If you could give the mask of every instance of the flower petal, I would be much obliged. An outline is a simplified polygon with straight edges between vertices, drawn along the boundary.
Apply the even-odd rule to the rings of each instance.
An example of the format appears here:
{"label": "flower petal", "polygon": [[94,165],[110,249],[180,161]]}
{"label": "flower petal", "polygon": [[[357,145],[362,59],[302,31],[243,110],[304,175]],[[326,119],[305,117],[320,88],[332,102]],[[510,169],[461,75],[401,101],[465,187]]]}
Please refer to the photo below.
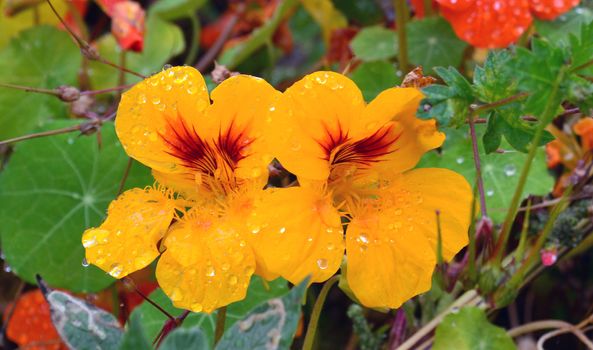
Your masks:
{"label": "flower petal", "polygon": [[570,10],[579,4],[580,0],[530,0],[530,6],[533,13],[540,19],[548,20],[552,20]]}
{"label": "flower petal", "polygon": [[395,134],[395,142],[389,145],[390,152],[381,157],[376,166],[390,169],[395,172],[402,172],[415,166],[426,151],[440,147],[445,139],[445,134],[437,130],[435,120],[421,120],[416,117],[416,111],[423,96],[417,88],[392,88],[384,91],[380,94],[368,105],[363,114],[353,125],[351,133],[354,138],[362,137],[371,130],[377,130],[388,123],[393,122],[391,133]]}
{"label": "flower petal", "polygon": [[443,258],[447,261],[451,260],[468,242],[468,230],[470,222],[473,193],[470,186],[463,176],[447,169],[431,168],[421,168],[404,173],[391,181],[388,193],[384,199],[390,204],[384,210],[392,216],[387,225],[396,232],[416,232],[424,234],[435,252],[438,238],[436,216],[438,210],[441,228],[442,248]]}
{"label": "flower petal", "polygon": [[343,235],[339,213],[332,205],[328,196],[323,196],[320,191],[305,187],[291,187],[287,188],[267,190],[260,199],[255,201],[252,215],[247,218],[247,227],[251,232],[249,242],[253,248],[256,256],[259,274],[265,277],[279,275],[295,284],[299,283],[307,276],[311,275],[311,282],[322,282],[331,277],[338,269],[342,260],[344,250]]}
{"label": "flower petal", "polygon": [[271,148],[282,165],[299,177],[316,180],[324,180],[328,177],[330,168],[329,155],[333,144],[340,142],[346,137],[352,121],[360,117],[365,105],[361,92],[355,84],[348,78],[338,73],[321,71],[308,75],[294,84],[285,91],[274,110],[270,115],[268,126],[271,137]]}
{"label": "flower petal", "polygon": [[87,262],[97,266],[116,278],[121,278],[150,264],[159,254],[157,244],[167,230],[174,216],[175,202],[167,194],[160,190],[151,188],[143,189],[135,188],[125,192],[109,205],[107,218],[100,227],[86,230],[82,237],[82,242],[86,250],[86,258]]}
{"label": "flower petal", "polygon": [[267,180],[267,168],[273,157],[269,150],[265,147],[263,131],[266,117],[276,100],[282,95],[263,79],[245,75],[237,75],[225,80],[211,92],[213,103],[207,112],[207,119],[212,129],[209,133],[218,139],[218,148],[230,157],[236,161],[234,172],[237,177],[242,179],[255,178],[263,178],[262,188]]}
{"label": "flower petal", "polygon": [[441,9],[441,13],[451,24],[456,34],[463,40],[477,47],[486,48],[503,48],[517,41],[518,39],[530,25],[532,21],[529,0],[508,0],[504,1],[496,0],[476,0],[473,6],[467,6],[462,9],[454,9],[444,6]]}
{"label": "flower petal", "polygon": [[171,299],[176,307],[184,308],[197,312],[211,312],[218,308],[244,298],[251,276],[255,269],[255,261],[251,249],[241,238],[235,229],[219,218],[214,211],[202,207],[198,210],[191,211],[179,222],[173,226],[164,241],[165,251],[159,260],[156,271],[156,276],[160,286]]}
{"label": "flower petal", "polygon": [[364,305],[368,307],[381,307],[398,308],[403,303],[414,296],[430,289],[432,274],[435,267],[436,257],[426,237],[419,232],[408,231],[396,232],[388,227],[389,215],[383,215],[379,212],[370,212],[354,218],[349,225],[346,240],[347,262],[347,278],[348,284],[357,299]]}
{"label": "flower petal", "polygon": [[175,138],[175,128],[181,121],[186,129],[193,130],[198,130],[204,118],[205,112],[210,103],[204,80],[200,72],[191,67],[173,67],[152,76],[137,84],[123,95],[119,106],[115,123],[117,134],[127,153],[132,157],[150,167],[164,173],[176,173],[185,172],[178,158],[171,154],[170,144],[166,141]]}

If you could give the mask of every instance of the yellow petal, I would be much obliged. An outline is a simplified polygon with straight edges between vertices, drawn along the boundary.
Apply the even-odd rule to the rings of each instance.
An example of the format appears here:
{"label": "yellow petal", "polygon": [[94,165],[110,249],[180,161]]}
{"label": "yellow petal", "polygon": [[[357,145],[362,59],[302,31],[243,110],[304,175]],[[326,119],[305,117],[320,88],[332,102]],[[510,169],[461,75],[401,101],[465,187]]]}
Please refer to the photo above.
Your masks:
{"label": "yellow petal", "polygon": [[392,88],[384,91],[375,98],[367,107],[362,116],[352,127],[351,133],[354,138],[367,137],[370,130],[374,130],[390,122],[394,122],[394,128],[392,132],[398,135],[396,141],[389,147],[391,152],[382,157],[382,161],[377,163],[378,167],[386,168],[396,172],[401,172],[413,168],[425,152],[440,147],[445,139],[445,134],[437,131],[435,120],[423,120],[416,118],[416,111],[423,96],[419,90],[414,88]]}
{"label": "yellow petal", "polygon": [[415,169],[398,176],[393,180],[386,196],[386,210],[391,215],[387,225],[397,232],[413,232],[423,234],[428,240],[436,256],[436,249],[438,233],[437,228],[436,213],[438,209],[441,227],[442,251],[445,260],[451,260],[468,242],[468,231],[470,220],[473,194],[470,186],[463,176],[447,169],[429,168]]}
{"label": "yellow petal", "polygon": [[244,298],[251,276],[255,269],[255,260],[250,248],[235,229],[224,220],[219,218],[216,214],[216,209],[202,208],[189,212],[180,222],[173,226],[164,241],[165,251],[159,260],[156,271],[156,276],[160,286],[171,299],[176,307],[187,309],[197,312],[211,312],[218,308]]}
{"label": "yellow petal", "polygon": [[299,283],[306,277],[311,275],[311,282],[322,282],[331,277],[338,269],[342,260],[344,248],[343,235],[339,212],[331,205],[331,199],[322,192],[316,191],[311,188],[297,187],[267,190],[253,205],[253,212],[246,221],[249,232],[249,242],[253,249],[256,256],[259,274],[265,277],[270,273],[279,275],[295,284]]}
{"label": "yellow petal", "polygon": [[319,180],[324,180],[328,177],[330,168],[329,159],[329,152],[333,144],[338,142],[346,137],[352,121],[360,117],[365,105],[361,92],[351,80],[340,74],[332,72],[317,72],[306,76],[286,90],[277,105],[274,112],[270,114],[268,127],[271,138],[271,148],[281,164],[300,178]]}
{"label": "yellow petal", "polygon": [[266,146],[265,141],[264,127],[267,115],[273,107],[273,103],[282,95],[263,79],[246,75],[238,75],[225,80],[212,91],[213,105],[207,110],[207,118],[212,129],[209,133],[217,142],[218,149],[223,152],[225,161],[233,161],[232,167],[236,177],[243,179],[262,178],[262,187],[267,180],[267,167],[274,157]]}
{"label": "yellow petal", "polygon": [[175,130],[182,121],[187,131],[198,131],[205,114],[206,109],[210,103],[204,80],[201,74],[192,67],[172,67],[148,78],[137,84],[123,95],[120,103],[115,121],[116,131],[120,140],[126,151],[130,156],[150,167],[164,173],[177,173],[186,171],[180,165],[179,159],[171,154],[170,144],[166,141],[175,137]]}
{"label": "yellow petal", "polygon": [[348,227],[346,243],[347,259],[347,278],[348,284],[358,300],[367,307],[379,307],[398,308],[403,303],[414,296],[430,289],[432,275],[437,258],[423,233],[405,230],[397,232],[388,227],[389,216],[379,212],[370,211],[353,219]]}
{"label": "yellow petal", "polygon": [[107,220],[99,227],[86,230],[83,235],[82,242],[86,250],[86,258],[87,262],[97,266],[116,278],[121,278],[150,264],[159,254],[157,244],[167,230],[174,215],[175,202],[167,194],[160,190],[151,188],[143,189],[136,188],[125,192],[109,205]]}

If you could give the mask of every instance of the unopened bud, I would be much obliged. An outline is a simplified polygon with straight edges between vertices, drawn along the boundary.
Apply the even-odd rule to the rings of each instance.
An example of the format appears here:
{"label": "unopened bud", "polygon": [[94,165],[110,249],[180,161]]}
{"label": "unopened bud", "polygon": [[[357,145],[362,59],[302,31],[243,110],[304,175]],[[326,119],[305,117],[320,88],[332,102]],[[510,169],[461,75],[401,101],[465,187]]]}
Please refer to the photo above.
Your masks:
{"label": "unopened bud", "polygon": [[67,102],[72,102],[78,100],[80,97],[80,92],[77,88],[70,86],[63,85],[58,87],[56,90],[59,94],[59,97],[62,101]]}

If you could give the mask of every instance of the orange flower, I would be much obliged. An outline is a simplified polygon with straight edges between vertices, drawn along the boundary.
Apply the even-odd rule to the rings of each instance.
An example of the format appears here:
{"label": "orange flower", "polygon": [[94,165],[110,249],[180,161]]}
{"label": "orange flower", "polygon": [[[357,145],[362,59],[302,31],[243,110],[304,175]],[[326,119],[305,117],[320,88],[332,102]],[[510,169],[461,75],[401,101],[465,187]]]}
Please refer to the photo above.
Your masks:
{"label": "orange flower", "polygon": [[589,117],[584,117],[586,118],[581,119],[574,124],[573,127],[574,132],[581,138],[581,142],[582,146],[584,152],[590,152],[593,148],[593,118]]}
{"label": "orange flower", "polygon": [[[385,91],[367,106],[355,84],[343,75],[331,72],[316,72],[295,83],[278,101],[268,119],[271,131],[267,133],[276,155],[281,164],[298,177],[300,187],[270,189],[253,206],[253,214],[246,219],[253,234],[250,241],[256,255],[259,274],[266,276],[280,275],[296,284],[309,274],[317,282],[326,280],[338,270],[342,261],[345,247],[347,254],[347,280],[356,297],[366,306],[398,308],[405,300],[429,289],[436,260],[437,223],[436,210],[440,211],[444,259],[449,260],[466,244],[472,198],[471,188],[462,176],[446,169],[412,169],[424,153],[441,145],[446,136],[436,130],[435,120],[418,120],[414,114],[423,95],[416,88],[392,88]],[[348,222],[344,238],[343,222]]]}
{"label": "orange flower", "polygon": [[273,157],[264,147],[265,136],[261,131],[271,104],[281,94],[260,78],[242,75],[234,76],[221,83],[209,96],[201,73],[190,67],[173,67],[142,81],[122,96],[115,122],[118,136],[127,154],[151,168],[160,185],[143,189],[131,189],[110,204],[107,217],[100,227],[87,230],[82,237],[87,261],[106,271],[115,278],[121,278],[148,265],[160,254],[156,275],[159,284],[176,306],[199,312],[208,312],[243,298],[256,265],[253,252],[244,239],[245,231],[245,216],[249,214],[250,204],[267,182],[267,167]]}
{"label": "orange flower", "polygon": [[443,15],[452,25],[456,33],[460,38],[477,47],[488,48],[500,48],[505,47],[517,41],[522,34],[526,31],[533,21],[533,16],[542,19],[551,20],[568,11],[579,4],[579,0],[436,0],[441,6],[441,11]]}

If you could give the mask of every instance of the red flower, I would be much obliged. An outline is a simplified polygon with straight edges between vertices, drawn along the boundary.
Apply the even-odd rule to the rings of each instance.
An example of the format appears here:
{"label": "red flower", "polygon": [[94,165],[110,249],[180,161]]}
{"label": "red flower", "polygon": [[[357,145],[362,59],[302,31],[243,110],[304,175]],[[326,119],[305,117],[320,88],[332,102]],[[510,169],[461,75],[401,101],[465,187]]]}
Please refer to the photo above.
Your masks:
{"label": "red flower", "polygon": [[505,47],[517,41],[520,36],[526,31],[533,21],[533,17],[550,20],[568,11],[579,4],[579,0],[436,0],[441,6],[441,11],[443,15],[452,25],[456,33],[460,38],[477,47],[490,48],[498,48]]}

